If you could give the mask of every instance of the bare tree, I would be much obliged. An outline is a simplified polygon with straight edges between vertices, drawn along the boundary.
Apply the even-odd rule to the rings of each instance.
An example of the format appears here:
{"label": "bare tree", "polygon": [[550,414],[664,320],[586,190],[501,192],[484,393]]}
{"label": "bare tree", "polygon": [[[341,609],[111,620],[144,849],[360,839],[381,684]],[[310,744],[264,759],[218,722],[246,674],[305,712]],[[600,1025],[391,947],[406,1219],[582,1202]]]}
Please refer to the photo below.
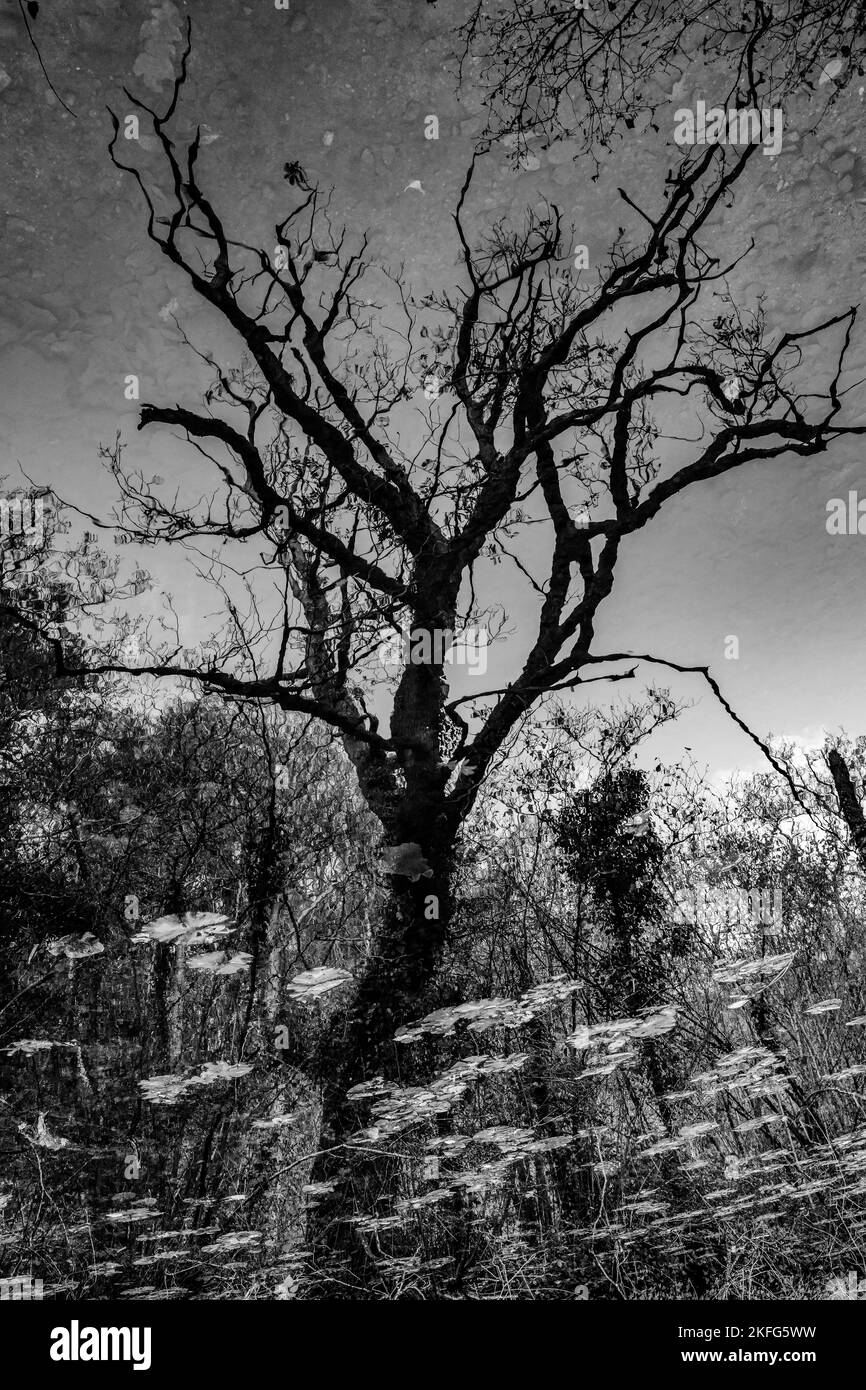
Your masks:
{"label": "bare tree", "polygon": [[[337,1139],[353,1121],[342,1099],[346,1086],[391,1064],[393,1028],[418,1012],[448,938],[455,844],[488,772],[534,705],[552,693],[635,674],[635,654],[598,650],[594,630],[624,545],[689,487],[781,455],[816,456],[858,429],[843,424],[840,381],[856,310],[846,308],[807,332],[770,335],[760,310],[740,310],[727,292],[727,271],[703,244],[712,217],[731,197],[755,150],[715,146],[690,152],[670,174],[653,211],[621,192],[638,234],[620,231],[592,289],[573,274],[559,210],[534,211],[517,232],[498,226],[472,245],[467,212],[476,160],[467,173],[455,212],[461,283],[417,303],[395,278],[398,322],[373,301],[365,250],[334,234],[319,190],[296,187],[293,209],[276,226],[273,253],[231,235],[199,176],[200,132],[181,145],[172,133],[190,53],[190,35],[167,110],[136,104],[150,118],[168,178],[163,191],[119,157],[116,116],[110,157],[136,180],[146,205],[148,236],[203,300],[236,332],[242,366],[224,369],[205,353],[215,381],[202,406],[144,403],[139,427],[172,426],[214,464],[219,492],[189,509],[123,469],[120,444],[107,455],[123,497],[117,521],[128,537],[184,545],[235,542],[250,565],[233,569],[215,548],[205,571],[226,597],[227,626],[196,657],[165,644],[134,668],[105,642],[86,668],[192,678],[205,688],[315,717],[341,737],[367,803],[383,827],[392,890],[350,1005],[323,1039],[316,1065],[329,1090],[325,1122]],[[497,563],[511,564],[538,601],[521,668],[505,687],[451,699],[441,642],[471,623],[489,619],[502,587],[483,583]],[[382,638],[405,628],[430,641],[427,651],[406,661],[394,682],[387,730],[379,716],[383,683],[371,658]],[[442,386],[414,453],[401,443],[401,428],[431,372],[441,374]],[[668,438],[695,440],[690,461],[671,466]],[[77,669],[57,636],[52,640],[59,673]]]}

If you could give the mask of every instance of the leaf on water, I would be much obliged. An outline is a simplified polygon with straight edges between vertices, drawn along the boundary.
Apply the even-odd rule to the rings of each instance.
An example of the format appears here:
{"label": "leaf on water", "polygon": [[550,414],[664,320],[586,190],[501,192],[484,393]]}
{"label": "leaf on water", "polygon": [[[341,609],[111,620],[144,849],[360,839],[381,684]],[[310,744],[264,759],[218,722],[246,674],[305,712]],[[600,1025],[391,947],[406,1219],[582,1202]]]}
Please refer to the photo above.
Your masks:
{"label": "leaf on water", "polygon": [[537,1139],[527,1146],[527,1151],[536,1154],[551,1152],[567,1147],[574,1142],[573,1137],[568,1135],[553,1135],[545,1138]]}
{"label": "leaf on water", "polygon": [[212,912],[189,912],[184,914],[183,919],[185,927],[193,932],[189,944],[203,944],[208,939],[228,934],[235,929],[229,926],[231,919],[227,914]]}
{"label": "leaf on water", "polygon": [[365,1216],[357,1216],[348,1218],[349,1222],[354,1225],[356,1229],[365,1233],[374,1234],[386,1230],[400,1229],[405,1223],[405,1215],[395,1214],[381,1217]]}
{"label": "leaf on water", "polygon": [[751,1132],[772,1123],[783,1121],[785,1116],[779,1113],[770,1111],[763,1113],[742,1122],[734,1126],[734,1133],[740,1133]]}
{"label": "leaf on water", "polygon": [[246,1249],[256,1244],[262,1240],[262,1234],[258,1231],[236,1231],[227,1233],[218,1238],[216,1242],[200,1248],[203,1253],[219,1253],[226,1251]]}
{"label": "leaf on water", "polygon": [[529,1060],[530,1053],[513,1053],[503,1057],[490,1057],[468,1058],[463,1060],[478,1063],[478,1074],[484,1076],[511,1072],[521,1070]]}
{"label": "leaf on water", "polygon": [[300,1289],[300,1282],[296,1280],[290,1275],[286,1275],[282,1282],[276,1285],[273,1291],[274,1298],[279,1301],[283,1301],[292,1299],[296,1296]]}
{"label": "leaf on water", "polygon": [[821,1078],[824,1081],[835,1083],[849,1080],[861,1075],[866,1074],[866,1064],[854,1064],[837,1072],[824,1074]]}
{"label": "leaf on water", "polygon": [[628,1213],[636,1215],[654,1215],[665,1212],[668,1208],[666,1203],[650,1200],[637,1200],[632,1202],[624,1204],[616,1209],[618,1213]]}
{"label": "leaf on water", "polygon": [[201,971],[211,973],[216,971],[218,967],[226,962],[228,958],[226,951],[217,950],[208,953],[204,953],[188,959],[186,963],[186,969],[194,971]]}
{"label": "leaf on water", "polygon": [[347,1091],[346,1098],[351,1101],[355,1102],[387,1096],[393,1092],[395,1086],[385,1082],[384,1077],[378,1076],[369,1081],[357,1084]]}
{"label": "leaf on water", "polygon": [[170,1074],[164,1074],[141,1080],[138,1084],[141,1091],[143,1100],[156,1104],[172,1104],[181,1099],[185,1091],[185,1082],[182,1076]]}
{"label": "leaf on water", "polygon": [[538,1010],[564,1000],[581,988],[581,983],[563,974],[532,986],[519,997],[518,1004],[520,1008],[527,1016],[527,1020],[535,1015]]}
{"label": "leaf on water", "polygon": [[189,1096],[197,1086],[209,1085],[219,1081],[232,1080],[246,1075],[253,1069],[251,1064],[239,1063],[232,1064],[222,1061],[203,1064],[200,1073],[186,1077],[176,1074],[165,1074],[142,1080],[138,1083],[142,1094],[142,1099],[154,1104],[173,1104]]}
{"label": "leaf on water", "polygon": [[594,1077],[611,1075],[625,1062],[629,1062],[635,1059],[637,1054],[633,1051],[621,1054],[606,1063],[593,1067],[586,1068],[580,1075],[578,1079],[583,1080]]}
{"label": "leaf on water", "polygon": [[140,1205],[129,1209],[108,1214],[104,1219],[108,1223],[115,1224],[134,1223],[147,1220],[162,1215],[159,1211],[154,1210],[150,1205]]}
{"label": "leaf on water", "polygon": [[105,946],[90,932],[80,935],[73,933],[50,942],[47,948],[49,955],[55,958],[62,954],[68,959],[84,959],[104,952]]}
{"label": "leaf on water", "polygon": [[839,57],[834,57],[824,65],[818,80],[818,85],[822,86],[836,79],[842,72],[845,66],[844,60]]}
{"label": "leaf on water", "polygon": [[771,956],[767,956],[744,962],[735,962],[726,966],[720,967],[713,972],[712,979],[718,983],[735,983],[747,978],[773,973],[787,968],[794,960],[796,951]]}
{"label": "leaf on water", "polygon": [[216,976],[230,976],[249,969],[252,962],[252,953],[241,952],[235,954],[215,971]]}
{"label": "leaf on water", "polygon": [[630,1031],[630,1038],[646,1038],[658,1036],[671,1031],[676,1025],[676,1005],[665,1005],[660,1010],[647,1012],[644,1017],[643,1021]]}
{"label": "leaf on water", "polygon": [[842,1007],[842,1000],[837,998],[827,998],[803,1009],[805,1015],[817,1015],[836,1011]]}
{"label": "leaf on water", "polygon": [[626,1046],[632,1039],[658,1036],[672,1030],[676,1025],[676,1006],[664,1005],[659,1008],[646,1010],[639,1015],[592,1025],[582,1024],[565,1038],[565,1043],[577,1052],[606,1045],[608,1056]]}
{"label": "leaf on water", "polygon": [[217,1232],[220,1228],[216,1227],[206,1228],[165,1230],[158,1232],[147,1233],[136,1237],[137,1243],[152,1243],[158,1240],[180,1238],[187,1238],[192,1235],[208,1234]]}
{"label": "leaf on water", "polygon": [[169,943],[186,934],[188,930],[181,918],[174,914],[155,919],[143,926],[139,932],[132,936],[131,941],[151,941],[163,944]]}
{"label": "leaf on water", "polygon": [[189,1250],[182,1249],[180,1250],[164,1250],[153,1253],[152,1255],[135,1258],[132,1262],[133,1267],[145,1267],[153,1265],[157,1263],[185,1258],[189,1259],[191,1258]]}
{"label": "leaf on water", "polygon": [[421,847],[417,842],[406,842],[395,846],[386,847],[383,852],[385,871],[391,874],[408,877],[413,883],[422,877],[429,878],[433,876],[433,870],[422,854]]}
{"label": "leaf on water", "polygon": [[682,1147],[687,1141],[683,1135],[678,1138],[670,1138],[662,1139],[647,1149],[641,1152],[638,1156],[642,1158],[653,1156],[657,1156],[675,1151]]}
{"label": "leaf on water", "polygon": [[200,1074],[191,1078],[189,1084],[198,1085],[208,1085],[217,1081],[237,1079],[250,1073],[253,1069],[252,1064],[242,1063],[228,1063],[223,1061],[205,1063]]}
{"label": "leaf on water", "polygon": [[528,1022],[543,1009],[561,1001],[580,988],[580,983],[562,975],[533,986],[517,999],[496,997],[466,1002],[435,1011],[416,1022],[399,1028],[394,1035],[396,1041],[403,1043],[413,1042],[425,1034],[433,1036],[452,1036],[458,1023],[463,1022],[475,1032],[484,1032],[496,1027],[516,1028]]}
{"label": "leaf on water", "polygon": [[468,1135],[451,1134],[443,1136],[438,1136],[428,1141],[425,1145],[425,1152],[438,1152],[448,1157],[458,1156],[468,1147],[472,1140]]}
{"label": "leaf on water", "polygon": [[44,1112],[39,1112],[35,1129],[32,1128],[24,1122],[19,1123],[18,1130],[29,1142],[39,1147],[54,1151],[67,1147],[69,1143],[69,1139],[57,1137],[51,1133],[46,1123]]}
{"label": "leaf on water", "polygon": [[592,1171],[601,1177],[607,1177],[612,1175],[619,1171],[621,1167],[620,1161],[612,1160],[600,1160],[592,1165]]}
{"label": "leaf on water", "polygon": [[473,1137],[473,1142],[477,1144],[491,1144],[504,1149],[512,1149],[522,1147],[534,1140],[534,1132],[530,1129],[504,1125],[490,1127],[477,1132]]}
{"label": "leaf on water", "polygon": [[235,928],[229,926],[231,919],[223,913],[203,912],[190,912],[182,915],[169,914],[150,921],[129,939],[135,943],[154,942],[160,944],[210,944],[220,937],[231,933]]}
{"label": "leaf on water", "polygon": [[218,950],[212,952],[200,954],[187,960],[186,964],[188,969],[201,971],[219,976],[232,975],[249,969],[252,962],[252,954],[245,952],[237,953],[230,957],[227,952]]}
{"label": "leaf on water", "polygon": [[353,977],[351,973],[340,968],[320,966],[294,977],[288,986],[286,992],[291,999],[308,1000],[318,997],[352,981]]}
{"label": "leaf on water", "polygon": [[195,930],[190,937],[183,942],[186,946],[211,944],[237,931],[237,927],[218,924],[211,927]]}
{"label": "leaf on water", "polygon": [[422,1210],[427,1207],[433,1206],[452,1198],[454,1192],[449,1188],[440,1188],[418,1197],[403,1199],[396,1203],[397,1211],[411,1211]]}
{"label": "leaf on water", "polygon": [[713,1121],[703,1121],[691,1125],[681,1126],[678,1132],[683,1138],[690,1139],[698,1138],[719,1128],[718,1123]]}
{"label": "leaf on water", "polygon": [[434,1011],[416,1023],[402,1026],[394,1034],[395,1040],[402,1043],[409,1043],[426,1034],[433,1036],[452,1036],[459,1022],[466,1022],[468,1026],[480,1032],[504,1023],[514,1015],[515,1001],[505,998],[492,998],[469,1002]]}

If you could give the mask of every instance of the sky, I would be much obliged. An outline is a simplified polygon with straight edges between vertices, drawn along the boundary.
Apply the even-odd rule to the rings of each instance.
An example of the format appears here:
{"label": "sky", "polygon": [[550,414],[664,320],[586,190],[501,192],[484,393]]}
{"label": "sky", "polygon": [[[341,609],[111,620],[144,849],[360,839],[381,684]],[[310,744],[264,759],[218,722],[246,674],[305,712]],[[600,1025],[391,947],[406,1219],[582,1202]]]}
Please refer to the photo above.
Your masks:
{"label": "sky", "polygon": [[[97,454],[121,432],[127,463],[195,495],[209,486],[204,460],[167,431],[136,432],[138,403],[124,399],[125,377],[138,375],[142,400],[198,407],[206,380],[170,318],[172,303],[189,337],[231,361],[236,345],[148,241],[137,191],[108,161],[109,105],[122,117],[132,109],[121,87],[164,102],[187,14],[193,21],[193,52],[181,120],[203,124],[202,180],[235,235],[267,246],[286,201],[282,165],[296,159],[331,192],[331,217],[353,238],[368,232],[370,257],[402,272],[417,294],[452,286],[459,273],[452,209],[483,122],[481,86],[473,70],[457,89],[454,26],[466,14],[465,0],[291,0],[286,11],[267,1],[42,0],[32,26],[57,99],[41,71],[16,1],[0,0],[0,236],[0,468],[10,489],[27,476],[107,521],[115,494]],[[651,652],[682,664],[709,665],[731,704],[754,730],[818,743],[826,731],[864,732],[866,677],[866,536],[827,534],[827,501],[866,489],[865,445],[854,439],[810,460],[785,455],[705,484],[677,500],[624,550],[613,593],[598,624],[599,648]],[[863,149],[864,87],[856,77],[832,82],[837,100],[816,135],[808,133],[815,106],[795,99],[786,110],[781,153],[755,159],[734,204],[713,226],[721,249],[755,247],[730,280],[743,304],[763,297],[769,325],[777,332],[801,329],[859,302],[866,255],[866,160]],[[657,133],[638,134],[603,160],[598,181],[569,140],[539,151],[528,169],[515,169],[505,150],[495,145],[480,167],[469,219],[477,229],[548,199],[555,202],[596,265],[625,216],[618,186],[645,206],[657,206],[664,173],[675,154],[673,111],[706,95],[704,73],[691,68],[670,88]],[[700,679],[653,676],[695,707],[657,737],[653,752],[674,759],[685,745],[713,771],[761,766],[760,754],[728,720]],[[181,612],[188,641],[206,635],[215,599],[192,579],[182,554],[151,551],[134,557],[151,571],[155,587],[140,600],[144,611],[158,611],[165,590]],[[534,605],[515,574],[499,569],[497,596],[508,610],[507,640],[493,647],[485,680],[494,686],[511,675]],[[843,386],[866,378],[866,336],[856,325]],[[866,398],[852,390],[846,420],[866,425]],[[423,137],[428,114],[439,118],[439,140]],[[726,660],[726,638],[738,638],[739,657]],[[605,698],[597,685],[578,699]]]}

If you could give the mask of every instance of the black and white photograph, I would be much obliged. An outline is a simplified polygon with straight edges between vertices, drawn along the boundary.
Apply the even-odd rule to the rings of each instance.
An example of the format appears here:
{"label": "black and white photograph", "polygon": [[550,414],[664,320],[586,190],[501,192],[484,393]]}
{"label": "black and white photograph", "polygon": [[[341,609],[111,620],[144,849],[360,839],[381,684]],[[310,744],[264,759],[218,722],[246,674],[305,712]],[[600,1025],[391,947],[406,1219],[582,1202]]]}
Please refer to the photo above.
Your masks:
{"label": "black and white photograph", "polygon": [[221,1371],[221,1337],[245,1328],[261,1350],[296,1338],[360,1344],[351,1305],[401,1304],[370,1323],[419,1351],[474,1325],[467,1304],[491,1304],[490,1342],[527,1342],[534,1302],[571,1339],[605,1328],[603,1374],[625,1367],[701,1380],[701,1362],[830,1365],[830,1343],[854,1345],[860,1315],[833,1305],[866,1300],[866,306],[866,2],[811,0],[1,0],[0,37],[0,1330],[27,1370],[61,1383],[69,1375]]}

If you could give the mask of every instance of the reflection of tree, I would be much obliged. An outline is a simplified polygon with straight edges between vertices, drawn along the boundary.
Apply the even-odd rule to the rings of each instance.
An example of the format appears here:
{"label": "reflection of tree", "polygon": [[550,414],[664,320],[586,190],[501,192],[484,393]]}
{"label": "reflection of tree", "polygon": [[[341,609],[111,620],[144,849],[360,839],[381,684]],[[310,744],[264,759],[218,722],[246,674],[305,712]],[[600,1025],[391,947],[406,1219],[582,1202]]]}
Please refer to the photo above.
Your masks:
{"label": "reflection of tree", "polygon": [[[856,311],[835,314],[808,332],[771,337],[760,313],[740,309],[723,289],[726,270],[703,244],[709,219],[732,194],[754,151],[709,147],[673,169],[652,212],[622,193],[641,234],[620,232],[592,290],[561,266],[569,253],[556,207],[531,213],[519,232],[497,226],[478,242],[466,227],[474,164],[464,182],[454,217],[461,251],[461,284],[417,304],[392,277],[398,324],[374,301],[364,242],[353,251],[333,232],[317,189],[305,193],[275,229],[275,254],[232,236],[199,178],[199,132],[183,149],[171,132],[190,57],[189,37],[171,101],[163,116],[146,107],[167,174],[167,193],[118,157],[118,120],[110,156],[137,181],[148,212],[148,235],[199,296],[237,334],[243,362],[229,371],[202,353],[216,380],[204,408],[144,403],[139,426],[174,426],[215,468],[218,493],[193,505],[160,498],[153,484],[123,471],[119,447],[109,457],[122,497],[120,529],[133,538],[201,548],[210,538],[235,548],[207,554],[206,573],[225,600],[226,624],[196,660],[164,646],[139,671],[192,678],[211,690],[316,718],[339,735],[390,847],[410,846],[417,875],[389,864],[391,892],[350,1010],[322,1040],[316,1065],[329,1086],[325,1124],[338,1138],[353,1121],[341,1099],[346,1086],[391,1063],[393,1029],[418,1012],[447,942],[456,840],[489,770],[528,712],[545,696],[598,679],[627,679],[634,667],[591,676],[594,667],[620,665],[629,653],[598,651],[595,626],[623,548],[684,490],[738,468],[788,453],[812,457],[846,434],[839,383]],[[406,664],[395,684],[387,733],[369,702],[371,658],[387,631],[454,632],[487,619],[503,593],[489,566],[507,563],[538,604],[521,637],[522,666],[507,685],[450,700],[442,662]],[[444,370],[443,391],[422,408],[421,446],[410,451],[401,435],[430,364],[430,344]],[[105,642],[88,669],[128,670]],[[672,464],[668,438],[696,440],[689,462]],[[452,757],[442,757],[442,734],[456,724],[461,733]],[[734,373],[741,384],[735,411],[725,386]],[[576,526],[573,498],[596,517]],[[62,641],[55,642],[59,670],[68,666]]]}
{"label": "reflection of tree", "polygon": [[[746,94],[757,93],[763,105],[776,104],[801,86],[812,87],[826,58],[842,54],[841,66],[863,73],[864,7],[861,0],[759,0],[752,6],[737,0],[623,0],[619,4],[592,3],[581,9],[565,0],[523,0],[504,6],[493,0],[477,0],[463,29],[464,69],[474,59],[487,80],[491,134],[512,133],[519,145],[534,134],[549,138],[568,134],[586,147],[607,147],[613,137],[652,120],[665,100],[658,89],[659,80],[679,78],[693,63],[723,61],[727,95],[716,93],[714,99],[744,106]],[[822,105],[832,99],[833,83],[821,91]]]}

